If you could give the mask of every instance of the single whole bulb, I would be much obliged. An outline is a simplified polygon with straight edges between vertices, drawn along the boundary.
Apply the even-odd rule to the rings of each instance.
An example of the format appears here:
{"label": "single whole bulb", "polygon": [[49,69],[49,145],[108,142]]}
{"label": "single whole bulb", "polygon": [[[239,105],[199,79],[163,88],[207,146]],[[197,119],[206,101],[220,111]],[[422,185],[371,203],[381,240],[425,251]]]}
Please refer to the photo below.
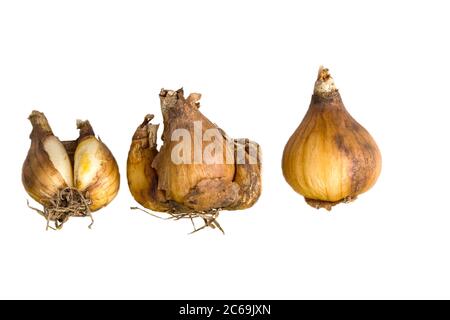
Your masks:
{"label": "single whole bulb", "polygon": [[352,201],[360,194],[370,189],[376,182],[381,170],[381,154],[374,140],[366,129],[353,118],[346,109],[328,69],[321,67],[316,81],[310,106],[302,122],[290,138],[284,150],[282,162],[282,167],[284,176],[289,185],[298,193],[304,196],[307,203],[316,208],[325,208],[329,210],[338,203]]}

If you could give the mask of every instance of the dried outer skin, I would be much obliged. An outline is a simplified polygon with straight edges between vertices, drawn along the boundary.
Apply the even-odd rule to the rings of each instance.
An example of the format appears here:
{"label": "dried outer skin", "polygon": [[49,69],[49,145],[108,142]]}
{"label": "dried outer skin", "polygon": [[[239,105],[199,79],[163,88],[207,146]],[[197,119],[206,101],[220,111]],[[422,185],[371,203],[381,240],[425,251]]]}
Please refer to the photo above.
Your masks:
{"label": "dried outer skin", "polygon": [[[185,100],[182,91],[167,91],[163,90],[160,95],[164,124],[163,138],[164,144],[151,166],[158,172],[158,189],[165,191],[167,199],[194,207],[198,210],[211,208],[219,205],[228,206],[230,201],[224,201],[221,205],[216,198],[216,192],[232,192],[236,189],[231,185],[235,174],[235,165],[226,163],[227,153],[232,155],[233,151],[224,140],[223,147],[223,153],[216,155],[218,161],[214,164],[195,163],[177,164],[172,161],[172,149],[181,142],[171,140],[172,131],[183,129],[190,133],[191,154],[189,159],[194,160],[195,145],[202,142],[193,140],[197,138],[202,139],[206,130],[218,128],[198,110],[199,106],[198,101],[201,95],[193,93]],[[207,196],[198,197],[195,187],[202,181],[203,186],[209,183],[203,180],[212,180],[208,192],[206,188],[202,189],[202,193],[210,193],[210,203]],[[201,131],[198,135],[194,134],[194,122],[201,123]]]}
{"label": "dried outer skin", "polygon": [[[89,121],[80,121],[78,124],[78,129],[80,129],[80,136],[78,140],[77,147],[74,155],[75,159],[80,159],[85,162],[79,164],[82,166],[87,166],[91,165],[93,159],[99,162],[100,166],[96,172],[94,178],[90,180],[88,184],[83,186],[76,182],[75,187],[86,195],[90,199],[91,203],[89,207],[92,212],[96,211],[106,206],[114,199],[118,192],[120,185],[120,176],[117,163],[109,148],[100,140],[96,138]],[[90,159],[83,156],[85,155],[77,153],[83,152],[83,145],[87,144],[95,144],[97,151],[95,154],[89,154]]]}
{"label": "dried outer skin", "polygon": [[33,126],[33,129],[30,135],[31,145],[24,163],[22,171],[22,182],[27,193],[36,201],[44,206],[48,205],[48,200],[54,197],[60,190],[68,187],[62,176],[53,165],[47,153],[44,151],[43,144],[48,137],[53,136],[53,133],[44,114],[36,111],[33,111],[29,118]]}
{"label": "dried outer skin", "polygon": [[[236,153],[238,146],[242,146],[246,152],[244,156],[247,161],[243,164],[232,164],[224,170],[215,170],[216,175],[208,175],[208,169],[214,170],[217,165],[207,165],[211,167],[200,171],[189,183],[184,184],[185,192],[176,199],[170,193],[170,187],[177,184],[187,176],[192,174],[192,170],[199,170],[195,165],[176,165],[184,166],[181,171],[169,166],[175,166],[169,157],[171,149],[170,140],[170,133],[177,128],[185,128],[192,131],[192,121],[202,121],[203,127],[219,129],[225,139],[229,139],[223,131],[198,112],[200,94],[192,94],[185,100],[181,89],[169,95],[164,89],[161,93],[161,107],[164,119],[164,132],[162,138],[165,143],[158,154],[156,143],[156,131],[158,127],[148,123],[154,117],[150,114],[141,126],[137,128],[133,138],[128,158],[128,183],[132,194],[136,201],[145,207],[154,211],[189,212],[205,212],[215,209],[237,210],[251,207],[259,198],[261,191],[261,164],[258,152],[254,161],[249,163],[249,159],[255,156],[249,154],[249,145],[257,146],[257,144],[246,139],[235,140],[231,152]],[[150,138],[148,132],[149,127],[153,128]],[[228,171],[232,174],[222,175]],[[187,114],[187,119],[181,119]]]}
{"label": "dried outer skin", "polygon": [[222,178],[215,178],[213,179],[206,179],[202,180],[193,187],[186,196],[183,202],[183,205],[196,211],[200,212],[218,208],[227,208],[235,204],[239,200],[240,192],[240,188],[238,184],[232,181],[228,181]]}
{"label": "dried outer skin", "polygon": [[152,164],[155,157],[158,153],[156,140],[157,138],[157,132],[159,125],[154,125],[150,123],[154,116],[152,115],[147,115],[143,123],[137,128],[132,140],[131,146],[129,151],[127,163],[127,178],[130,191],[135,200],[144,207],[154,211],[163,212],[169,211],[172,207],[167,203],[164,193],[158,189],[158,180],[156,170],[152,168]]}
{"label": "dried outer skin", "polygon": [[[212,179],[202,180],[196,187],[191,190],[190,194],[194,194],[199,200],[196,202],[206,204],[202,207],[193,205],[192,197],[188,197],[185,202],[186,206],[198,211],[204,211],[213,208],[222,208],[228,210],[240,210],[252,207],[260,197],[262,189],[261,176],[261,154],[259,145],[255,142],[248,139],[234,139],[235,162],[238,158],[238,150],[244,150],[244,161],[235,163],[235,175],[232,182],[227,184],[217,179]],[[221,128],[220,130],[226,139],[230,139]],[[252,152],[249,151],[253,148]]]}
{"label": "dried outer skin", "polygon": [[[255,142],[247,139],[235,139],[235,159],[238,159],[238,152],[239,146],[245,149],[245,163],[236,163],[236,171],[234,179],[234,182],[240,186],[239,197],[238,201],[228,209],[231,210],[239,210],[252,207],[260,197],[262,189],[261,174],[261,154],[259,145]],[[250,152],[251,148],[257,152]]]}
{"label": "dried outer skin", "polygon": [[371,136],[348,112],[342,102],[339,92],[337,91],[324,95],[317,94],[313,95],[309,109],[303,120],[286,145],[283,156],[283,173],[287,181],[293,189],[305,197],[309,204],[318,208],[323,207],[330,209],[332,205],[352,200],[358,195],[370,189],[375,183],[381,171],[381,154],[375,142]]}

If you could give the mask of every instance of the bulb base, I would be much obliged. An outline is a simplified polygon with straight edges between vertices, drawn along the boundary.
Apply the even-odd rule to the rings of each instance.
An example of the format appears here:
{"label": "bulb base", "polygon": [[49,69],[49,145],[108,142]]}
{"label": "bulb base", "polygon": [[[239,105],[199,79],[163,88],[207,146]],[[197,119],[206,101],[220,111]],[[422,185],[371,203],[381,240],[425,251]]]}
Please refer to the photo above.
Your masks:
{"label": "bulb base", "polygon": [[341,200],[333,202],[329,201],[320,200],[307,198],[305,196],[305,200],[308,205],[317,209],[323,208],[327,210],[327,211],[331,211],[332,207],[338,204],[343,203],[349,203],[357,199],[357,196],[350,196]]}

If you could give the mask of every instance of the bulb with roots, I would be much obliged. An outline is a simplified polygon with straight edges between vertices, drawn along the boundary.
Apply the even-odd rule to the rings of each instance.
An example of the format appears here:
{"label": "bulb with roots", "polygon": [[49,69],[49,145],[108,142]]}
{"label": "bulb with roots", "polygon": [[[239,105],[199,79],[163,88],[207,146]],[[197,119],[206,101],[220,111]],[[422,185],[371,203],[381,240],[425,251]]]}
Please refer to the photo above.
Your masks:
{"label": "bulb with roots", "polygon": [[258,144],[247,139],[232,139],[221,129],[199,111],[201,94],[192,93],[186,99],[182,89],[176,91],[163,89],[159,94],[164,127],[162,138],[163,144],[159,150],[157,146],[157,133],[159,126],[151,123],[154,115],[147,115],[142,123],[135,131],[128,156],[127,171],[129,188],[136,201],[144,207],[153,211],[166,212],[174,219],[187,218],[192,219],[197,217],[202,218],[205,223],[201,229],[207,226],[223,230],[217,221],[218,212],[222,210],[237,210],[249,208],[258,200],[261,192],[261,158]]}

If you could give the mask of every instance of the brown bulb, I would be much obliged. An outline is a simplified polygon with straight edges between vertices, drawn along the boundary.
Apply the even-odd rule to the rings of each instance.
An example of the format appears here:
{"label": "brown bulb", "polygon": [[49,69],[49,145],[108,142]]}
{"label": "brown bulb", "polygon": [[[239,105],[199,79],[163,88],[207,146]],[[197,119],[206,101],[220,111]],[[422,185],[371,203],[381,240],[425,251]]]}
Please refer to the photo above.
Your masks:
{"label": "brown bulb", "polygon": [[31,145],[22,169],[22,182],[27,192],[32,198],[43,206],[43,210],[33,208],[47,219],[47,228],[51,220],[59,230],[70,217],[84,217],[89,216],[92,220],[91,212],[97,211],[111,202],[118,193],[120,181],[118,166],[112,154],[103,142],[96,138],[93,129],[88,121],[77,121],[77,126],[80,131],[79,139],[72,141],[61,141],[54,135],[44,114],[34,110],[28,118],[34,127],[30,136]]}
{"label": "brown bulb", "polygon": [[359,195],[370,189],[376,182],[381,170],[381,154],[374,140],[366,129],[357,122],[345,108],[340,95],[328,70],[321,67],[318,76],[309,108],[303,120],[289,140],[284,150],[282,164],[283,173],[286,180],[295,191],[305,197],[307,203],[316,208],[325,208],[331,211],[331,207],[339,203],[352,201]]}
{"label": "brown bulb", "polygon": [[231,139],[222,130],[199,111],[201,94],[192,93],[186,99],[182,89],[176,91],[163,89],[160,93],[161,112],[163,116],[164,128],[162,136],[163,144],[158,151],[157,144],[157,135],[158,125],[151,124],[154,115],[147,115],[141,125],[137,128],[133,137],[128,157],[127,172],[129,188],[136,201],[150,210],[170,213],[175,219],[184,218],[202,217],[206,226],[221,228],[216,221],[217,213],[221,210],[237,210],[251,207],[259,198],[261,191],[261,167],[258,144],[245,139]]}

